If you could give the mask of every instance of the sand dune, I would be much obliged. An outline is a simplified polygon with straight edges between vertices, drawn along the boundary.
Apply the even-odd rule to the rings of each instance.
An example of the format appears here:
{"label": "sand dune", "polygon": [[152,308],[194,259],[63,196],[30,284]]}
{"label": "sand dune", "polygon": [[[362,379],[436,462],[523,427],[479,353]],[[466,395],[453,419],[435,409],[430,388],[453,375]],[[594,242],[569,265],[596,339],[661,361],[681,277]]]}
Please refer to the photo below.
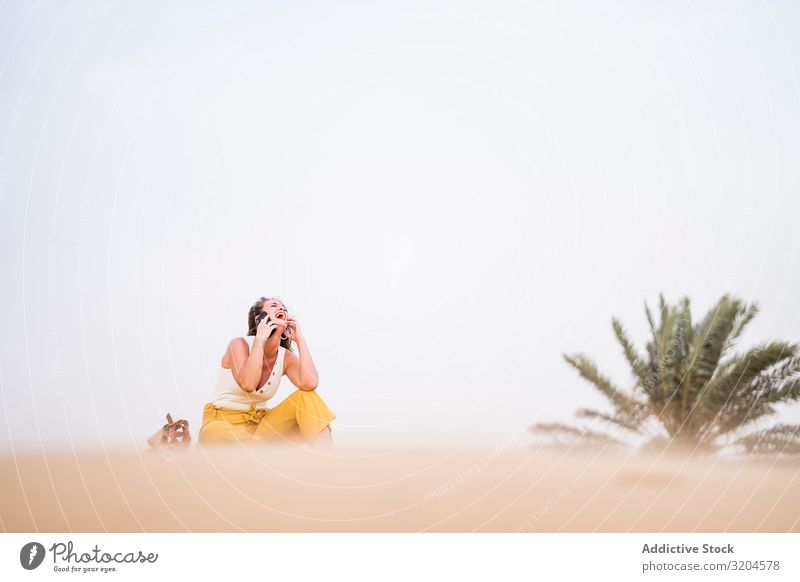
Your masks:
{"label": "sand dune", "polygon": [[800,532],[800,465],[758,460],[695,459],[676,456],[637,455],[633,457],[577,450],[506,448],[481,450],[452,447],[407,448],[393,447],[358,448],[337,446],[326,453],[287,446],[201,447],[196,444],[175,451],[117,450],[2,458],[0,514],[4,531],[97,531],[128,532],[207,531],[514,532]]}

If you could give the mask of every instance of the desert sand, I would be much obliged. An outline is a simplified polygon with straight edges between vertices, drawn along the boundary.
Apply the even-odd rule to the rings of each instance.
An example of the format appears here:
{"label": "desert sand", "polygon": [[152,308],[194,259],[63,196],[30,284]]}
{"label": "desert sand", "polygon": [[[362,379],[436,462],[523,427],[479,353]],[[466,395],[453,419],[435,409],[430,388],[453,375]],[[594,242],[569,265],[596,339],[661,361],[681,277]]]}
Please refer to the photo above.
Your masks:
{"label": "desert sand", "polygon": [[0,460],[0,515],[3,531],[78,532],[502,532],[800,532],[800,464],[796,461],[710,459],[535,447],[466,448],[462,446],[379,446],[359,448],[336,446],[325,452],[290,445],[202,446],[195,443],[179,449],[103,450],[8,457]]}

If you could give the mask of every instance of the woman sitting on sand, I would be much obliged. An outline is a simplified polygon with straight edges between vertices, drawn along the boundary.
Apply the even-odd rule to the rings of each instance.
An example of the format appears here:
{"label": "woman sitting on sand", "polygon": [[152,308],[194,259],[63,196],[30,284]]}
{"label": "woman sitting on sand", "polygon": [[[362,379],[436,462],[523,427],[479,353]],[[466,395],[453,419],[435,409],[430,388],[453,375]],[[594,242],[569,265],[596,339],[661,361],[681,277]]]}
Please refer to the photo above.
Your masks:
{"label": "woman sitting on sand", "polygon": [[[232,338],[222,359],[212,400],[205,404],[202,423],[198,438],[199,443],[253,441],[307,443],[313,446],[332,444],[330,422],[336,417],[317,392],[318,376],[307,345],[297,321],[291,316],[281,300],[262,297],[250,309],[248,316],[248,336]],[[275,395],[284,373],[298,389],[272,408],[267,408],[264,404]],[[299,357],[291,351],[292,339],[298,344]]]}

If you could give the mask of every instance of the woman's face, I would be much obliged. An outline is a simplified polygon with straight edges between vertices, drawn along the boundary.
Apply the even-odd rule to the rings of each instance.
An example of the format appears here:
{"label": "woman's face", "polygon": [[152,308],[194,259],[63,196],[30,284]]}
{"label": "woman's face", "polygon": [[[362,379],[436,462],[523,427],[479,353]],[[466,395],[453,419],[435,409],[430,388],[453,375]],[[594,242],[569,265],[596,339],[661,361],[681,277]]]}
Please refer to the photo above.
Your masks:
{"label": "woman's face", "polygon": [[267,313],[272,320],[279,319],[286,320],[288,312],[284,305],[280,301],[271,299],[263,303],[262,312]]}

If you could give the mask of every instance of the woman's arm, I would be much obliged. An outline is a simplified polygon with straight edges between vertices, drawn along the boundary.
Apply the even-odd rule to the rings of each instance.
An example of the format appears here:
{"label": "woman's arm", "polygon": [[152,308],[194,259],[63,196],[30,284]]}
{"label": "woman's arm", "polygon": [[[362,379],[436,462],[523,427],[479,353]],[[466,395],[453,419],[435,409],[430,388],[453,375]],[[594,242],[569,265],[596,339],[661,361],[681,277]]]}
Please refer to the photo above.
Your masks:
{"label": "woman's arm", "polygon": [[261,377],[264,353],[264,345],[272,330],[277,327],[275,323],[271,321],[267,323],[268,318],[263,318],[257,327],[252,350],[250,350],[247,341],[243,338],[235,338],[230,342],[229,347],[232,361],[231,370],[235,380],[240,387],[247,392],[252,392],[257,388]]}
{"label": "woman's arm", "polygon": [[293,337],[298,346],[299,357],[288,350],[285,351],[285,357],[288,361],[286,365],[285,373],[293,384],[299,389],[309,391],[316,389],[318,385],[318,374],[303,334],[296,332]]}
{"label": "woman's arm", "polygon": [[261,377],[263,361],[263,342],[254,339],[253,347],[250,351],[247,341],[242,338],[235,338],[228,344],[232,362],[231,369],[234,378],[239,386],[247,392],[253,392],[257,387]]}

